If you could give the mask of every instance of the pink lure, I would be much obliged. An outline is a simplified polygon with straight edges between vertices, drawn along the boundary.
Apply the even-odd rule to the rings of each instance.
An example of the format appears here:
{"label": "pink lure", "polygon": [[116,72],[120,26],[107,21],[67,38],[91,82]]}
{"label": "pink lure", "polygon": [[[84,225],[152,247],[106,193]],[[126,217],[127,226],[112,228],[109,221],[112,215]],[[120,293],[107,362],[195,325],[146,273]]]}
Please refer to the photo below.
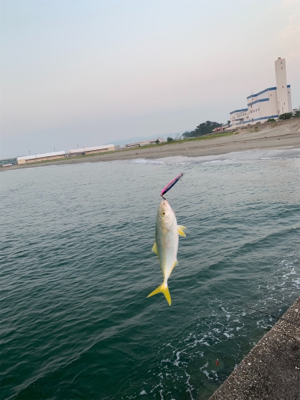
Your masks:
{"label": "pink lure", "polygon": [[183,175],[183,173],[182,173],[179,175],[167,184],[161,192],[161,196],[163,197],[163,195],[167,193],[179,180]]}

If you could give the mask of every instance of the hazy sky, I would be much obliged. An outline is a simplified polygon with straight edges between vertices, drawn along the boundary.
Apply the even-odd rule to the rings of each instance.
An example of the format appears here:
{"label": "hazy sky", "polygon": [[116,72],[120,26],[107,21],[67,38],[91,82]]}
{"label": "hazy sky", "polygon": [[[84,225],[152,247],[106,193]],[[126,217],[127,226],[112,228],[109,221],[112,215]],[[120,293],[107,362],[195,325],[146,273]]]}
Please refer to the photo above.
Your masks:
{"label": "hazy sky", "polygon": [[275,85],[274,62],[279,56],[286,59],[288,82],[291,86],[293,108],[299,107],[299,53],[300,45],[299,0],[291,0],[119,0],[1,0],[1,158],[57,150],[67,150],[79,146],[99,145],[135,136],[157,135],[194,129],[199,123],[209,120],[225,123],[229,118],[229,111],[246,107],[246,96]]}

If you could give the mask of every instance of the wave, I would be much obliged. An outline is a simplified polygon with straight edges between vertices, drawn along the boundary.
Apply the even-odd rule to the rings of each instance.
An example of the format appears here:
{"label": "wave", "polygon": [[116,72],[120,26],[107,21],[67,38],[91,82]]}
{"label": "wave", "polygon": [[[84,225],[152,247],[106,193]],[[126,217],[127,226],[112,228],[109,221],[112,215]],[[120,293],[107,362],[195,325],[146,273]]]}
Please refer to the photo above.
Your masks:
{"label": "wave", "polygon": [[140,159],[133,159],[135,160],[130,160],[129,163],[132,164],[148,164],[161,165],[166,164],[162,161],[156,160]]}
{"label": "wave", "polygon": [[244,163],[256,161],[266,161],[296,158],[300,158],[300,149],[288,148],[276,150],[250,150],[238,152],[233,152],[219,155],[201,156],[192,157],[182,156],[173,156],[155,159],[135,159],[128,162],[132,164],[155,164],[160,165],[164,164],[169,165],[175,164],[179,165],[202,164],[206,165],[221,164],[227,164]]}

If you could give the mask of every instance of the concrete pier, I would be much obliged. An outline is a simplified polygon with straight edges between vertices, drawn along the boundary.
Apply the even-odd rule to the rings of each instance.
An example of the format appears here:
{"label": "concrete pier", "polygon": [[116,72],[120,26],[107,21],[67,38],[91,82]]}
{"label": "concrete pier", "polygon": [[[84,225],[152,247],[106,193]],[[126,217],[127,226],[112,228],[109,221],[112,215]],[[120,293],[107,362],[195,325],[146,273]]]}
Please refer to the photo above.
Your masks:
{"label": "concrete pier", "polygon": [[300,400],[300,296],[296,301],[281,318],[275,325],[257,344],[213,395],[209,400],[296,400]]}

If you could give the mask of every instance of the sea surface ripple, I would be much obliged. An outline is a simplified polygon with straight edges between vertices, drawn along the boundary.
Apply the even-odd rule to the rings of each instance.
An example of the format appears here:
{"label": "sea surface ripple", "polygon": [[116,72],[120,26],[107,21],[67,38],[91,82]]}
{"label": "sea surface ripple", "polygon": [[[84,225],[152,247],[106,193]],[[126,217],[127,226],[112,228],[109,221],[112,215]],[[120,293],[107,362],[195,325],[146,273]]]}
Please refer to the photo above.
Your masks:
{"label": "sea surface ripple", "polygon": [[[277,322],[269,314],[282,315],[300,294],[300,253],[299,244],[300,222],[300,158],[279,156],[277,150],[276,157],[217,159],[203,162],[188,160],[128,161],[40,167],[2,172],[0,193],[1,225],[0,316],[0,359],[1,399],[193,399],[207,399],[256,343]],[[162,295],[146,298],[163,280],[156,255],[151,252],[160,190],[181,171],[185,176],[166,196],[176,214],[178,223],[187,226],[187,238],[180,238],[178,263],[169,281],[172,304],[170,308]]]}

